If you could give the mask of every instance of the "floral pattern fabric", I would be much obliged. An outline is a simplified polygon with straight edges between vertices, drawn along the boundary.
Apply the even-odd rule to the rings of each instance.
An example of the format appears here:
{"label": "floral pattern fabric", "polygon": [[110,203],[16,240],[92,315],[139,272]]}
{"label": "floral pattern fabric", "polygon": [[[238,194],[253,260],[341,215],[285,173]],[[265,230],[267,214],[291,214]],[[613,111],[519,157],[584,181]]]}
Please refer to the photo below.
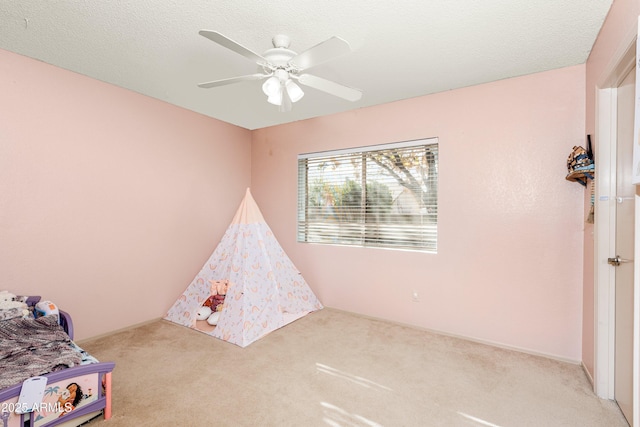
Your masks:
{"label": "floral pattern fabric", "polygon": [[[221,241],[207,262],[191,283],[166,314],[165,319],[195,329],[196,321],[196,312],[211,295],[211,287],[214,282],[227,280],[229,284],[224,304],[217,326],[211,331],[205,332],[215,337],[244,347],[273,331],[311,312],[324,308],[293,263],[288,257],[278,242],[270,228],[262,218],[251,196],[247,193],[249,199],[242,202],[241,209],[251,209],[258,212],[259,221],[231,223]],[[236,218],[245,217],[236,213]]]}

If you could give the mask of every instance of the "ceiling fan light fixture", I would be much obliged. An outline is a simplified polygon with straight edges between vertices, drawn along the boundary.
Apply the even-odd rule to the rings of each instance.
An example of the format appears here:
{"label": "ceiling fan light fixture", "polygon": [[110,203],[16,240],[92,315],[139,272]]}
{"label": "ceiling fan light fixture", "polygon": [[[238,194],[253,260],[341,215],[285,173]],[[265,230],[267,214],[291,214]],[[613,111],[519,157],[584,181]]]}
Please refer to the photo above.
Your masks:
{"label": "ceiling fan light fixture", "polygon": [[282,90],[278,90],[277,92],[271,95],[269,95],[267,101],[272,104],[278,106],[282,105],[283,95],[283,94]]}
{"label": "ceiling fan light fixture", "polygon": [[300,86],[296,84],[293,80],[290,79],[286,82],[285,87],[290,98],[292,102],[296,102],[300,100],[304,95],[304,93]]}
{"label": "ceiling fan light fixture", "polygon": [[280,92],[281,88],[280,80],[275,76],[273,76],[269,78],[263,83],[262,88],[263,92],[269,97],[275,95],[279,92]]}

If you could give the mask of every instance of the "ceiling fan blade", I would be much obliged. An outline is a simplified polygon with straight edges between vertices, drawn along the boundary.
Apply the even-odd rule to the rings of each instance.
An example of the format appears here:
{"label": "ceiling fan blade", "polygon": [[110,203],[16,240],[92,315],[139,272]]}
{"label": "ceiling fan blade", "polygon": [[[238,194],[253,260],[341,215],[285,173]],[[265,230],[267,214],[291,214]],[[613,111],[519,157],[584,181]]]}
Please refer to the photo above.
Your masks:
{"label": "ceiling fan blade", "polygon": [[267,63],[266,59],[260,55],[234,41],[223,35],[217,32],[208,30],[200,30],[199,34],[213,41],[218,44],[239,54],[244,56],[249,59],[258,63]]}
{"label": "ceiling fan blade", "polygon": [[209,88],[221,86],[235,83],[243,81],[258,80],[265,78],[270,76],[270,74],[253,74],[251,75],[247,75],[230,78],[217,80],[209,82],[203,83],[198,84],[198,87],[203,88]]}
{"label": "ceiling fan blade", "polygon": [[353,102],[358,101],[362,96],[362,91],[352,88],[309,74],[303,74],[298,76],[298,81],[305,85],[344,99]]}
{"label": "ceiling fan blade", "polygon": [[348,43],[342,39],[335,36],[318,44],[297,55],[289,61],[290,63],[300,70],[303,70],[317,65],[337,57],[351,52],[351,49]]}

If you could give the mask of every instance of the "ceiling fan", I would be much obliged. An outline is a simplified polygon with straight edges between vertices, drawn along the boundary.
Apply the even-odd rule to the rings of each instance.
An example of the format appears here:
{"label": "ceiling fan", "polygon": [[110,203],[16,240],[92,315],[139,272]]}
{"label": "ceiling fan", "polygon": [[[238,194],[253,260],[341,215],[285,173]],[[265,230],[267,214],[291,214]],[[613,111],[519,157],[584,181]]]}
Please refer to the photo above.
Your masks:
{"label": "ceiling fan", "polygon": [[289,49],[290,43],[289,37],[284,35],[277,35],[272,39],[273,47],[260,55],[217,32],[208,30],[200,30],[199,34],[255,62],[262,69],[262,73],[252,74],[197,84],[202,88],[210,88],[244,81],[266,79],[262,86],[263,91],[267,97],[268,102],[278,106],[280,111],[290,111],[293,103],[298,101],[304,96],[304,92],[297,83],[308,86],[352,102],[359,100],[362,95],[361,91],[314,75],[301,73],[305,70],[352,51],[346,41],[338,37],[332,37],[314,46],[299,54]]}

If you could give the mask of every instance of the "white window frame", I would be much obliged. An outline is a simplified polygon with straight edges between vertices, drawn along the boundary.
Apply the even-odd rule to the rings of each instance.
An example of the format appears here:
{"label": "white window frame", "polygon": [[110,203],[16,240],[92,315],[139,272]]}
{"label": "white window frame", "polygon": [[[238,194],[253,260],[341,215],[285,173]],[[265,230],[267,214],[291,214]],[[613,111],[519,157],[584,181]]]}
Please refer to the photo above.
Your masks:
{"label": "white window frame", "polygon": [[[297,241],[303,243],[365,247],[437,253],[437,189],[439,156],[438,155],[438,138],[430,138],[346,149],[302,154],[298,154],[298,214]],[[393,150],[407,151],[424,146],[434,155],[432,169],[426,179],[422,177],[418,180],[423,188],[422,194],[427,196],[428,204],[422,197],[421,213],[408,215],[397,214],[399,201],[398,190],[404,188],[387,174],[386,178],[367,180],[367,170],[371,171],[375,167],[367,153],[372,153]],[[362,156],[359,173],[354,172],[353,176],[349,173],[344,174],[345,181],[359,175],[354,181],[358,184],[361,207],[354,210],[354,205],[350,205],[349,212],[354,212],[358,220],[350,221],[342,219],[337,221],[329,217],[320,219],[318,212],[321,208],[314,204],[314,189],[308,181],[308,172],[310,168],[324,161],[339,159],[349,160],[358,158]],[[367,187],[373,183],[381,182],[386,179],[394,189],[393,206],[386,205],[387,209],[394,210],[395,214],[388,213],[378,216],[372,213],[376,208],[367,207],[367,192],[372,193]],[[336,177],[330,179],[330,185],[339,185]],[[371,221],[371,216],[385,219],[385,221]],[[387,196],[392,194],[390,189]]]}

